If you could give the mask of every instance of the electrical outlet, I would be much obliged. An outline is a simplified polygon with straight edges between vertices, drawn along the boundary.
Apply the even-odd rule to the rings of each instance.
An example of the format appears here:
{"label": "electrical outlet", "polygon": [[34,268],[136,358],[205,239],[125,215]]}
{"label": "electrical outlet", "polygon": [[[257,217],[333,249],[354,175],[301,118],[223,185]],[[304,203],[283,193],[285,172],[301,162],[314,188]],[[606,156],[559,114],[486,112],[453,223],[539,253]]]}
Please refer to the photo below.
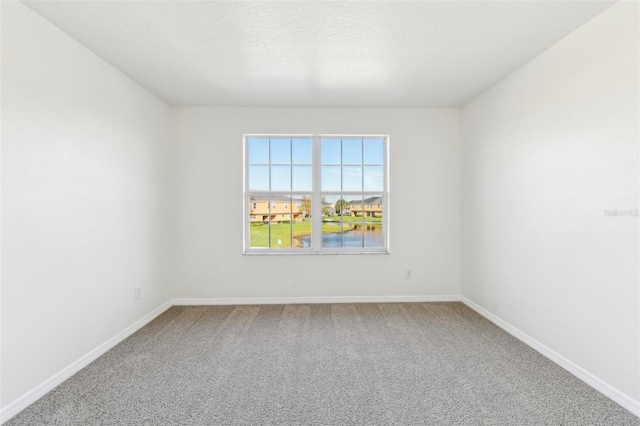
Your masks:
{"label": "electrical outlet", "polygon": [[141,287],[135,287],[134,292],[134,296],[135,300],[140,300],[141,298]]}
{"label": "electrical outlet", "polygon": [[406,268],[405,271],[405,279],[412,279],[413,275],[413,272],[411,268]]}

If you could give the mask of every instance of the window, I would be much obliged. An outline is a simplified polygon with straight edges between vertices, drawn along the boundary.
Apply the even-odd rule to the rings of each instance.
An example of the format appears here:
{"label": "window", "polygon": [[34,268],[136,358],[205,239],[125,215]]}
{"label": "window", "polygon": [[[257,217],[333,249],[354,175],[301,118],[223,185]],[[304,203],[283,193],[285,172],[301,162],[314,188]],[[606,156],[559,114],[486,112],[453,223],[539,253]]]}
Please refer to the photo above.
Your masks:
{"label": "window", "polygon": [[[388,248],[388,207],[387,136],[289,136],[245,135],[245,216],[244,253],[386,253]],[[256,203],[264,203],[267,209],[259,210],[261,220],[254,220],[247,210],[250,205],[256,211]]]}

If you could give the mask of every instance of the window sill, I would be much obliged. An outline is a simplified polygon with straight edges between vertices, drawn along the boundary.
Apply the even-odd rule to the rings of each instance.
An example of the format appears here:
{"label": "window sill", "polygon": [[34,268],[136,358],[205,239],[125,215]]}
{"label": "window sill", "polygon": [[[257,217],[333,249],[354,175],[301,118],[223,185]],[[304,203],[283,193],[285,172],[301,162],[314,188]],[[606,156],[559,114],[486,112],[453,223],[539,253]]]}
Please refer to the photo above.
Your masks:
{"label": "window sill", "polygon": [[269,256],[273,255],[277,256],[290,255],[297,256],[301,255],[305,256],[322,255],[320,256],[327,255],[387,255],[391,253],[387,250],[383,251],[270,251],[266,252],[255,251],[243,252],[243,255],[252,256]]}

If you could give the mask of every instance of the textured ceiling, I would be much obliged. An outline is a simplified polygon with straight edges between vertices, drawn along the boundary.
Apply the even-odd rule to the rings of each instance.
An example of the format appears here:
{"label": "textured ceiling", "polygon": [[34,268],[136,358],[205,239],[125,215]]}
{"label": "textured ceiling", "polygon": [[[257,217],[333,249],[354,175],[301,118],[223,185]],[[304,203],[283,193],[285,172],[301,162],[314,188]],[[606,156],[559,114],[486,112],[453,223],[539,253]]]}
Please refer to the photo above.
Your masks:
{"label": "textured ceiling", "polygon": [[299,2],[262,1],[22,1],[26,5],[171,105],[241,106],[370,107],[459,107],[493,85],[611,5],[611,1],[460,1],[438,2],[375,1],[357,2],[309,1]]}

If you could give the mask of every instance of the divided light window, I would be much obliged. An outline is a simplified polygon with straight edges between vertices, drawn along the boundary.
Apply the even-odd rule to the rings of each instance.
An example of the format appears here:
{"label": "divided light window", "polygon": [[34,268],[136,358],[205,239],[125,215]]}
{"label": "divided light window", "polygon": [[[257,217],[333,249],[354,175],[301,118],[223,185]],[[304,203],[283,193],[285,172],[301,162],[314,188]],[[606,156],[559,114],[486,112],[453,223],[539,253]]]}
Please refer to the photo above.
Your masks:
{"label": "divided light window", "polygon": [[244,253],[360,253],[387,252],[388,247],[387,136],[291,136],[245,135],[245,216]]}

